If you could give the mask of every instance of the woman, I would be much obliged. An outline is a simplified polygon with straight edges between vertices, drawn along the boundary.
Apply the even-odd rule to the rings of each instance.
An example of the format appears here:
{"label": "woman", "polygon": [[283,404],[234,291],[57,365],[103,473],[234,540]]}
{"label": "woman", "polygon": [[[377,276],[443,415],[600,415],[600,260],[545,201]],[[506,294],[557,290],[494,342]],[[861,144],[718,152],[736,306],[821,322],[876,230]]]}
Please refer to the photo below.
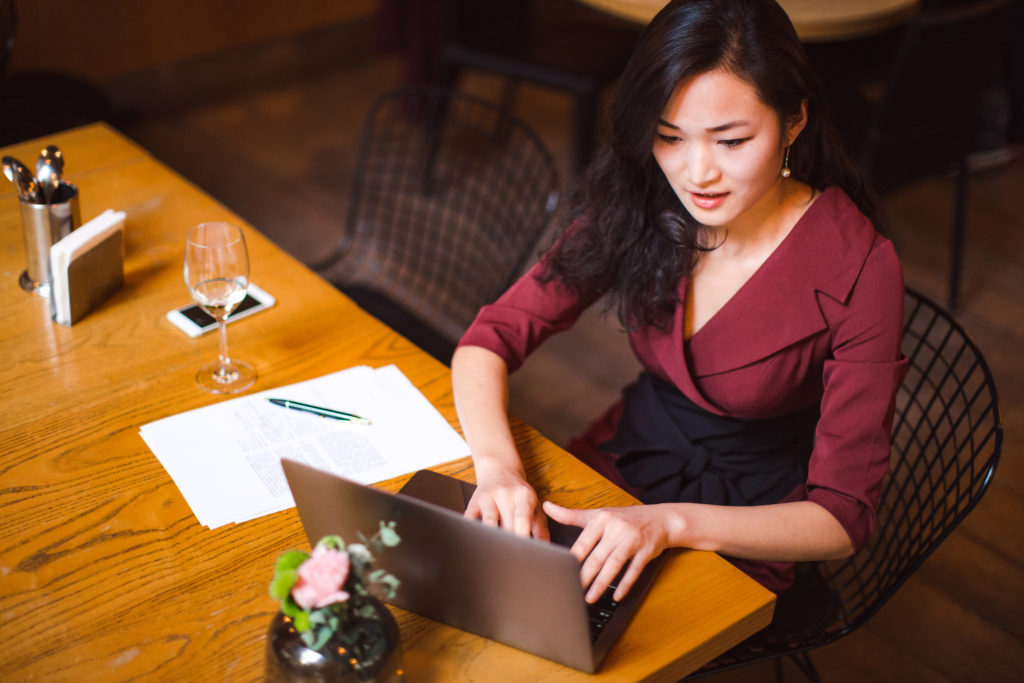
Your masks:
{"label": "woman", "polygon": [[[718,551],[771,590],[782,591],[792,582],[794,562],[846,557],[861,547],[872,530],[880,480],[887,469],[894,394],[906,369],[900,353],[903,283],[894,248],[872,227],[873,207],[858,173],[842,153],[823,114],[811,73],[793,27],[778,5],[767,0],[673,1],[658,14],[640,38],[611,107],[609,141],[570,197],[566,231],[535,267],[478,317],[461,341],[451,364],[457,411],[473,455],[478,487],[466,514],[524,535],[546,538],[545,517],[584,528],[572,551],[580,559],[587,600],[593,602],[624,571],[614,597],[621,600],[647,562],[668,547],[686,547]],[[506,420],[507,377],[546,336],[570,326],[585,308],[603,296],[616,309],[645,372],[616,406],[569,447],[573,453],[647,504],[628,508],[577,510],[539,502],[525,475]]]}

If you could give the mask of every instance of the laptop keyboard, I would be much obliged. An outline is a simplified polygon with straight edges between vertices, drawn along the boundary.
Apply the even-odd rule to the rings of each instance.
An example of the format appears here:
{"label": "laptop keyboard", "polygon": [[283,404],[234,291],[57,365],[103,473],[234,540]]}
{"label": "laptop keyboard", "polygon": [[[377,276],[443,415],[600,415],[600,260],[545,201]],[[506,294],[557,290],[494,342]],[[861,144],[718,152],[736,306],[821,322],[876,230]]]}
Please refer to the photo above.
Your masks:
{"label": "laptop keyboard", "polygon": [[587,605],[588,609],[590,625],[591,643],[595,642],[610,620],[619,603],[613,599],[613,595],[618,583],[618,576],[615,581],[596,602]]}

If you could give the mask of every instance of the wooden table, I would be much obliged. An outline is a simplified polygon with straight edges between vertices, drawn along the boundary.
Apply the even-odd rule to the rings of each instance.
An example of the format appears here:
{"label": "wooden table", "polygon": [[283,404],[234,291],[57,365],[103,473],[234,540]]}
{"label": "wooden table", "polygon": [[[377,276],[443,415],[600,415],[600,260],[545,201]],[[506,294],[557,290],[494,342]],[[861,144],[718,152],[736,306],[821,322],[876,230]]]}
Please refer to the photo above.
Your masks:
{"label": "wooden table", "polygon": [[[780,4],[787,13],[801,39],[806,42],[822,42],[854,38],[878,33],[903,23],[919,6],[921,0],[778,0]],[[613,15],[638,23],[647,24],[661,8],[667,4],[667,0],[579,0],[584,3]]]}
{"label": "wooden table", "polygon": [[[65,152],[67,177],[80,187],[82,219],[87,221],[109,207],[127,211],[125,286],[116,296],[71,329],[50,322],[47,301],[23,292],[16,281],[25,264],[17,200],[10,184],[0,190],[0,403],[0,616],[4,645],[0,650],[0,680],[258,680],[262,677],[264,634],[277,607],[266,593],[275,557],[285,549],[307,547],[295,509],[211,531],[199,525],[175,485],[137,433],[142,424],[221,400],[200,390],[192,379],[197,368],[216,354],[216,335],[191,340],[167,322],[163,313],[190,300],[181,275],[185,232],[206,219],[235,221],[246,229],[254,280],[277,297],[277,307],[230,326],[231,351],[255,364],[260,374],[254,392],[362,364],[396,364],[452,424],[456,424],[448,369],[385,327],[225,208],[110,128],[97,124],[2,150],[31,162],[44,144],[55,143]],[[675,680],[769,623],[774,597],[714,554],[682,550],[673,556],[630,627],[595,678],[398,609],[409,681]],[[532,483],[557,503],[591,506],[634,502],[523,423],[513,423]],[[473,481],[471,461],[465,458],[437,469]],[[392,491],[405,482],[400,478],[381,484]]]}

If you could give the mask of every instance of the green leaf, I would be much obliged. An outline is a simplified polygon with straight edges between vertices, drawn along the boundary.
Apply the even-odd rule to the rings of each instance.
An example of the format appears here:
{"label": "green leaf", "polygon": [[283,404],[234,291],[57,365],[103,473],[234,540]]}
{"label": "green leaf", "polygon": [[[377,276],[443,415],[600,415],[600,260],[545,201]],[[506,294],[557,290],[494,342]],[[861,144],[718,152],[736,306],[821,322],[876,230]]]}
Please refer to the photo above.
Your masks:
{"label": "green leaf", "polygon": [[269,588],[270,596],[277,601],[282,602],[288,598],[291,590],[297,581],[298,577],[298,572],[294,569],[282,570],[276,571]]}
{"label": "green leaf", "polygon": [[400,543],[401,539],[400,537],[394,529],[396,523],[392,521],[387,523],[381,522],[379,532],[381,541],[385,546],[390,547],[396,546]]}
{"label": "green leaf", "polygon": [[291,570],[295,570],[304,562],[309,558],[309,554],[303,551],[295,550],[284,552],[277,560],[275,566],[275,574]]}
{"label": "green leaf", "polygon": [[385,594],[388,599],[393,599],[395,596],[397,591],[400,586],[400,580],[392,575],[388,574],[381,578],[379,582],[385,588]]}
{"label": "green leaf", "polygon": [[310,629],[310,614],[303,610],[298,612],[293,618],[293,623],[297,631],[304,633]]}
{"label": "green leaf", "polygon": [[300,613],[304,614],[305,610],[299,606],[290,595],[285,600],[281,601],[281,611],[287,616],[291,617],[293,620],[297,618]]}
{"label": "green leaf", "polygon": [[320,627],[314,630],[315,636],[315,640],[310,646],[312,649],[317,650],[321,649],[327,642],[330,638],[332,631],[330,628],[324,627]]}
{"label": "green leaf", "polygon": [[324,537],[318,542],[317,546],[342,551],[345,549],[345,543],[341,537],[337,535],[329,535]]}

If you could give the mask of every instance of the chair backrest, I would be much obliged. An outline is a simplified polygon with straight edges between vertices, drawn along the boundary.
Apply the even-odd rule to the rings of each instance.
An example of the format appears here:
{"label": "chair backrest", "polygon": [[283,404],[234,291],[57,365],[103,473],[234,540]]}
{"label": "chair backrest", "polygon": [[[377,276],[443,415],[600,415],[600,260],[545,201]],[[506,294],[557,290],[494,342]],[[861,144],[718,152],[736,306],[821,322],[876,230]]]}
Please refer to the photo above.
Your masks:
{"label": "chair backrest", "polygon": [[877,510],[878,526],[865,548],[847,561],[823,564],[823,576],[840,600],[840,616],[827,630],[824,640],[833,640],[858,627],[883,605],[978,503],[991,481],[1000,456],[1003,434],[995,384],[984,357],[963,329],[942,307],[911,289],[906,290],[903,353],[909,360],[908,374],[897,394],[890,471],[885,480]]}
{"label": "chair backrest", "polygon": [[554,160],[536,134],[504,109],[481,99],[437,88],[409,87],[383,94],[373,105],[367,117],[360,146],[346,234],[337,250],[340,259],[320,272],[344,290],[359,288],[380,294],[451,342],[458,340],[482,306],[495,300],[529,264],[557,203],[559,182]]}
{"label": "chair backrest", "polygon": [[1014,0],[980,0],[976,2],[923,9],[908,22],[885,83],[881,101],[872,114],[861,150],[860,163],[870,185],[881,193],[928,174],[943,173],[963,161],[968,150],[981,87],[996,69],[1008,41]]}

